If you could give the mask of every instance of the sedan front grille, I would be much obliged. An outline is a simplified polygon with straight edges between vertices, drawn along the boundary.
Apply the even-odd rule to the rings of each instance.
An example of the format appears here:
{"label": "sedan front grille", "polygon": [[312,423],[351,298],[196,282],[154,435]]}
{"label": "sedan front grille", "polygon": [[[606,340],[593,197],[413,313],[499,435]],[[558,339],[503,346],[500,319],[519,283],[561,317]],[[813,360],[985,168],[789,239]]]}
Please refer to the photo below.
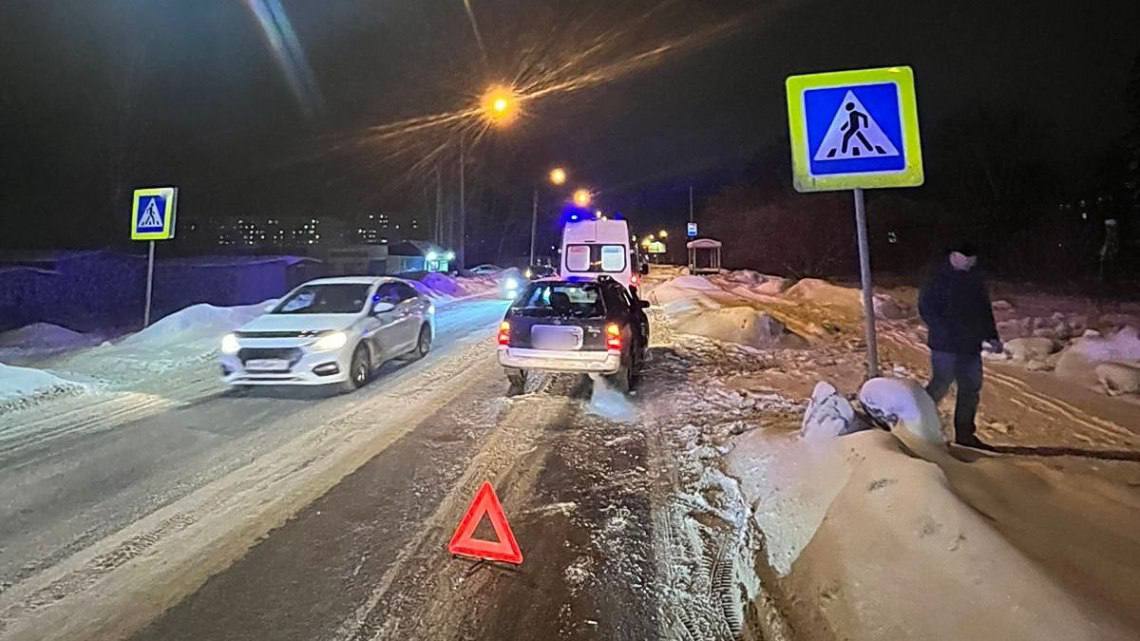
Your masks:
{"label": "sedan front grille", "polygon": [[238,357],[244,365],[248,360],[266,359],[285,360],[289,362],[290,366],[295,365],[300,359],[303,351],[299,348],[293,347],[291,348],[243,348],[238,351]]}
{"label": "sedan front grille", "polygon": [[306,338],[319,336],[327,332],[310,330],[298,331],[238,331],[234,334],[240,338],[263,338],[270,339],[293,338]]}

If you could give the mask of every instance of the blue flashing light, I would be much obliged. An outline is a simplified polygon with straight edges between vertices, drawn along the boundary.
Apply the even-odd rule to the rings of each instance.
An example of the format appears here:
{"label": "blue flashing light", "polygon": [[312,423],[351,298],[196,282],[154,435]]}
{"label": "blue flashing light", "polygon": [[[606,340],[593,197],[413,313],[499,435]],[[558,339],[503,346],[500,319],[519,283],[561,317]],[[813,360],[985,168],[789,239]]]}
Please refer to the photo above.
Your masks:
{"label": "blue flashing light", "polygon": [[572,203],[568,203],[562,208],[561,215],[561,222],[563,225],[570,222],[579,222],[594,219],[593,210],[578,207]]}

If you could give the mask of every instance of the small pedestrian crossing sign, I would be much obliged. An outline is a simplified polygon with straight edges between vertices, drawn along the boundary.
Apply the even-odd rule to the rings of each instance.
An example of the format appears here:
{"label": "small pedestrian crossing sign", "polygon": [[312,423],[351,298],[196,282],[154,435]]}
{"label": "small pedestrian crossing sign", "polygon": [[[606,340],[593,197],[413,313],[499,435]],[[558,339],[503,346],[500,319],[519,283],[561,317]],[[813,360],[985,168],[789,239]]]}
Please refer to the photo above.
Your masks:
{"label": "small pedestrian crossing sign", "polygon": [[900,156],[898,150],[858,98],[853,91],[848,90],[843,98],[831,124],[818,147],[813,159],[816,161],[879,157],[884,158]]}
{"label": "small pedestrian crossing sign", "polygon": [[174,238],[177,194],[177,189],[172,187],[138,189],[134,191],[132,211],[132,229],[131,238],[135,240],[162,240]]}
{"label": "small pedestrian crossing sign", "polygon": [[824,73],[789,77],[786,82],[795,189],[802,192],[840,190],[861,188],[920,186],[924,179],[912,70],[908,67],[888,68]]}

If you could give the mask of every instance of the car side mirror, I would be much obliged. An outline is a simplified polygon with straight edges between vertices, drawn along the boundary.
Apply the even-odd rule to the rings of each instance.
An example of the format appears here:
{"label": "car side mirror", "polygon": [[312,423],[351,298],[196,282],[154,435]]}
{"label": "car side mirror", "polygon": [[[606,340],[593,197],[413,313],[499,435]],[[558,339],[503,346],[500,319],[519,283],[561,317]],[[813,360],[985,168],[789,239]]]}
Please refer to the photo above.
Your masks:
{"label": "car side mirror", "polygon": [[393,311],[395,309],[395,305],[390,302],[386,301],[379,301],[374,304],[372,308],[372,314],[381,314]]}

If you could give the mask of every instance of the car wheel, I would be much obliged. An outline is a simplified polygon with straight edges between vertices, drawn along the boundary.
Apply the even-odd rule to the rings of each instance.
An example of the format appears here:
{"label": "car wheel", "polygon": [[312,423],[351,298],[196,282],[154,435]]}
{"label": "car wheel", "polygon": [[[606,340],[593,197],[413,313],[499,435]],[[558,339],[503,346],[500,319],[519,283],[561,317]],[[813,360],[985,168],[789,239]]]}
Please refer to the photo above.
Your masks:
{"label": "car wheel", "polygon": [[368,350],[366,346],[362,344],[357,346],[353,353],[348,374],[348,379],[343,386],[345,391],[352,391],[361,387],[367,382],[371,373]]}
{"label": "car wheel", "polygon": [[506,375],[510,385],[508,392],[508,396],[516,396],[522,394],[525,390],[527,378],[527,374],[526,370],[507,370]]}
{"label": "car wheel", "polygon": [[413,352],[414,359],[420,359],[426,356],[431,351],[432,337],[431,327],[425,323],[420,330],[416,346]]}

